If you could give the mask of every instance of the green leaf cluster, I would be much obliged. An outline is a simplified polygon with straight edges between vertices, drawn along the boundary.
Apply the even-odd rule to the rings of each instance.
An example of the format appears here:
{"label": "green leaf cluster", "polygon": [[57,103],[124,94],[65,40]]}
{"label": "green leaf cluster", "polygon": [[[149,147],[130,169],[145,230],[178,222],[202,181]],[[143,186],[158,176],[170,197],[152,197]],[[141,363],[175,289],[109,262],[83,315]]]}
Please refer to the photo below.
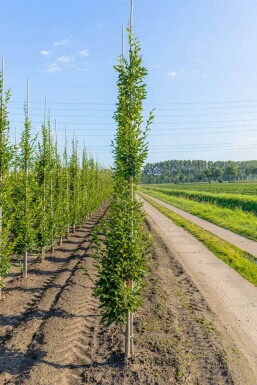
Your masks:
{"label": "green leaf cluster", "polygon": [[136,187],[142,167],[147,156],[147,144],[146,139],[148,130],[153,119],[153,112],[151,112],[147,120],[143,119],[143,103],[146,98],[146,85],[144,81],[147,71],[143,65],[140,53],[140,45],[138,40],[130,33],[129,38],[129,61],[122,57],[114,68],[118,74],[118,95],[117,108],[114,114],[114,118],[117,124],[117,130],[113,144],[114,162],[113,172],[114,188],[114,197],[107,220],[101,227],[104,237],[95,236],[96,254],[97,281],[95,285],[94,294],[99,298],[102,311],[102,321],[107,325],[125,323],[128,313],[135,313],[141,304],[141,295],[148,264],[147,252],[149,247],[150,238],[145,234],[143,226],[144,222],[144,216],[140,209],[142,205],[135,199]]}
{"label": "green leaf cluster", "polygon": [[69,227],[81,225],[87,216],[91,214],[111,194],[113,185],[110,171],[102,169],[92,157],[88,157],[85,148],[81,158],[78,153],[77,142],[73,140],[71,153],[68,153],[67,142],[63,154],[58,153],[57,138],[53,139],[50,120],[45,118],[41,128],[41,135],[33,136],[31,132],[31,122],[28,116],[28,110],[25,105],[25,113],[24,128],[18,144],[12,145],[9,138],[10,126],[7,107],[10,97],[10,91],[5,92],[2,99],[2,77],[0,72],[0,95],[1,99],[0,114],[0,289],[4,284],[4,279],[9,273],[11,266],[11,258],[13,254],[24,257],[24,267],[28,252],[39,253],[43,256],[46,247],[52,246],[69,233]]}

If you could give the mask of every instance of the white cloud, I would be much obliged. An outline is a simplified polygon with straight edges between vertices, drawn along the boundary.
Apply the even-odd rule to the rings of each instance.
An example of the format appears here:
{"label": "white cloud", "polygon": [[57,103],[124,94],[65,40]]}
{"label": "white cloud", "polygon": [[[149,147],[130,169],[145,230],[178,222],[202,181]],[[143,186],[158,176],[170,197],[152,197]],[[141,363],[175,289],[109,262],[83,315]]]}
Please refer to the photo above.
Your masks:
{"label": "white cloud", "polygon": [[63,39],[59,41],[54,42],[53,45],[56,46],[64,46],[69,45],[71,44],[71,40],[67,38],[66,38],[64,39]]}
{"label": "white cloud", "polygon": [[170,71],[172,72],[168,72],[167,75],[169,77],[175,78],[179,76],[178,72],[174,71]]}
{"label": "white cloud", "polygon": [[52,54],[53,52],[54,51],[42,50],[41,50],[40,54],[43,56],[48,56]]}
{"label": "white cloud", "polygon": [[73,59],[75,58],[68,56],[61,56],[57,58],[57,62],[63,64],[69,63],[75,60]]}
{"label": "white cloud", "polygon": [[89,55],[89,50],[87,49],[85,49],[80,51],[79,50],[78,55],[85,57],[88,57]]}
{"label": "white cloud", "polygon": [[50,64],[49,64],[47,68],[46,67],[45,72],[50,73],[56,73],[60,71],[61,71],[61,67],[56,63],[52,63]]}

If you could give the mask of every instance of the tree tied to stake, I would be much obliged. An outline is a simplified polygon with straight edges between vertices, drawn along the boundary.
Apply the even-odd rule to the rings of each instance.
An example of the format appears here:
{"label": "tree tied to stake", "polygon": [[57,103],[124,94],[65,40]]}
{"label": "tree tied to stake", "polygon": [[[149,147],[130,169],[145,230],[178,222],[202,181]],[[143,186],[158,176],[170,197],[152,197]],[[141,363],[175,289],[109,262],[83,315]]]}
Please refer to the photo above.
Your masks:
{"label": "tree tied to stake", "polygon": [[143,115],[143,102],[146,98],[146,86],[144,79],[148,71],[143,67],[139,41],[135,38],[133,34],[129,33],[129,61],[122,56],[118,64],[114,67],[118,75],[118,96],[117,109],[114,115],[117,125],[113,154],[115,159],[113,171],[114,187],[114,197],[107,220],[101,227],[104,237],[103,241],[99,236],[95,235],[96,249],[96,257],[97,279],[94,290],[95,296],[99,297],[102,314],[102,320],[107,326],[113,323],[117,324],[126,323],[125,344],[125,355],[128,359],[133,353],[133,315],[141,305],[141,293],[148,268],[147,252],[149,247],[150,237],[145,234],[143,227],[144,216],[141,210],[141,203],[135,199],[136,187],[143,164],[147,156],[148,150],[146,140],[147,133],[153,120],[153,112],[150,112],[143,131],[144,120]]}

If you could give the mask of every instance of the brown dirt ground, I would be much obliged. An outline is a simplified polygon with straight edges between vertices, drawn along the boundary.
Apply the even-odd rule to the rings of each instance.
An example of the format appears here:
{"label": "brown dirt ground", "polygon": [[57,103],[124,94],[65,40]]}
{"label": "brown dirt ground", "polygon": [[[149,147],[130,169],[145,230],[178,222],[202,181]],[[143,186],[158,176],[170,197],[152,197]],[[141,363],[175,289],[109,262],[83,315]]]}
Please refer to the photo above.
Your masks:
{"label": "brown dirt ground", "polygon": [[[92,276],[95,272],[92,259],[90,255],[91,238],[90,231],[93,225],[105,212],[106,206],[96,213],[95,217],[64,243],[62,249],[57,250],[54,256],[48,256],[44,262],[32,264],[28,281],[16,280],[8,283],[4,293],[4,298],[0,305],[0,349],[0,384],[49,385],[76,385],[89,384],[108,385],[162,385],[175,384],[208,385],[234,384],[233,375],[229,369],[222,336],[215,327],[214,316],[202,296],[174,257],[170,254],[162,240],[156,234],[153,241],[150,269],[144,294],[144,305],[135,318],[135,339],[136,357],[125,365],[123,351],[123,338],[120,328],[114,327],[107,329],[100,323],[100,313],[98,309],[98,301],[92,295],[92,284],[78,267],[79,263],[85,264]],[[235,352],[235,361],[239,358]]]}

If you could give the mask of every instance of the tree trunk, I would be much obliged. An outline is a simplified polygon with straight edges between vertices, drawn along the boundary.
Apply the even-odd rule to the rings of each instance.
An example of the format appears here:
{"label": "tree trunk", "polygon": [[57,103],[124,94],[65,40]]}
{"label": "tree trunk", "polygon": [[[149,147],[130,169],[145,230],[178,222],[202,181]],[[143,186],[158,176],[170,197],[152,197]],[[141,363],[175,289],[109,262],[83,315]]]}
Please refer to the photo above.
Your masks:
{"label": "tree trunk", "polygon": [[126,360],[130,358],[131,356],[131,322],[131,316],[130,318],[131,313],[128,312],[127,317],[126,329],[125,334],[125,358]]}
{"label": "tree trunk", "polygon": [[23,267],[23,277],[26,278],[27,278],[27,273],[28,263],[28,259],[27,252],[26,250],[24,254]]}

